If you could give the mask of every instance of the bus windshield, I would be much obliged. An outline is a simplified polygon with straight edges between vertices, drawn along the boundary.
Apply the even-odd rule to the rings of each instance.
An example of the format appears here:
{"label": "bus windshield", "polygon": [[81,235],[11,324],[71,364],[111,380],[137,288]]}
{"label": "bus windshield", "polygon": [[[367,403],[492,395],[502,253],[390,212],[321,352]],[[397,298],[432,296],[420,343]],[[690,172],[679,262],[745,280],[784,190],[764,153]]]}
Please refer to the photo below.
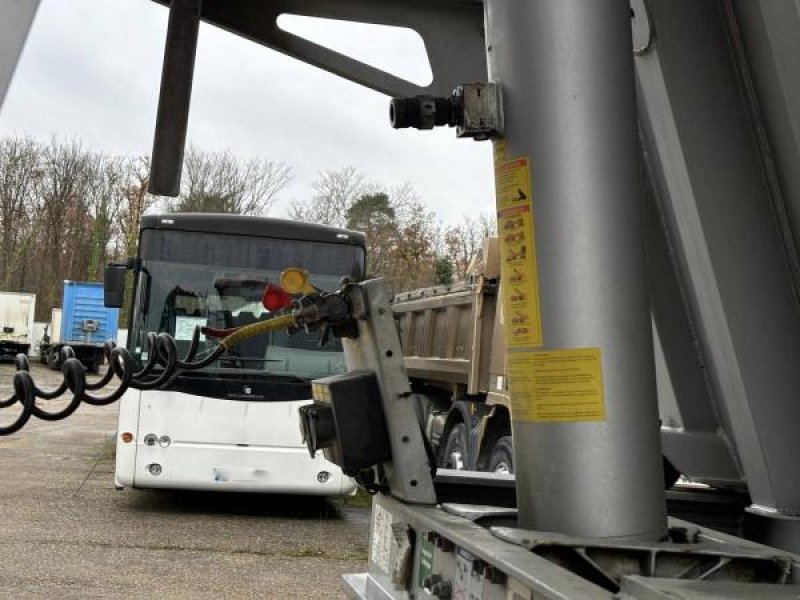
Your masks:
{"label": "bus windshield", "polygon": [[[289,267],[299,267],[309,271],[311,284],[322,291],[331,291],[337,288],[342,276],[360,279],[363,273],[363,248],[355,245],[179,231],[145,230],[142,234],[141,266],[138,279],[129,348],[142,362],[148,359],[145,338],[147,332],[167,332],[176,339],[180,358],[186,354],[196,325],[225,329],[247,325],[270,317],[270,313],[260,302],[267,283],[279,284],[280,272]],[[344,372],[346,368],[340,341],[331,337],[322,347],[318,333],[275,331],[241,343],[202,371],[207,374],[234,375],[271,375],[307,379]],[[218,343],[202,336],[198,357],[209,351]]]}

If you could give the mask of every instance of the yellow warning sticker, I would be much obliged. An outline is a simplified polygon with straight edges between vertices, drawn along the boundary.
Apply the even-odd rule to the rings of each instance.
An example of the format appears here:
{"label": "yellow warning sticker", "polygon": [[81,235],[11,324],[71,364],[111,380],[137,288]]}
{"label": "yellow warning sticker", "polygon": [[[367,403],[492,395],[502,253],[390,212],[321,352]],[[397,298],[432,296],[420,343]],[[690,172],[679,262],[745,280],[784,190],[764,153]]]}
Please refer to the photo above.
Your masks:
{"label": "yellow warning sticker", "polygon": [[539,288],[534,229],[535,225],[531,189],[529,162],[527,158],[518,158],[508,161],[496,163],[496,185],[501,264],[501,278],[503,282],[503,305],[506,327],[506,343],[508,347],[542,346],[542,334],[539,298]]}
{"label": "yellow warning sticker", "polygon": [[505,138],[496,138],[493,140],[493,144],[494,162],[497,163],[506,160],[506,142]]}
{"label": "yellow warning sticker", "polygon": [[510,352],[507,356],[507,367],[512,405],[512,419],[519,422],[581,422],[606,420],[602,371],[602,358],[600,348],[573,349],[527,352]]}

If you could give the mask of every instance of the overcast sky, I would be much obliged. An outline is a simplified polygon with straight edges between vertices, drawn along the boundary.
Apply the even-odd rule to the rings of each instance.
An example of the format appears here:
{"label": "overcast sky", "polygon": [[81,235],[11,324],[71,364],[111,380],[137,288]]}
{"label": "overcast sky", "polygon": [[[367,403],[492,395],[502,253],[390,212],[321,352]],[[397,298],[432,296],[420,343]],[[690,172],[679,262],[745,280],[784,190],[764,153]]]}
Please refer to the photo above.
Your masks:
{"label": "overcast sky", "polygon": [[[367,179],[390,187],[410,181],[423,201],[445,222],[459,221],[463,215],[490,211],[494,203],[490,144],[456,139],[452,128],[432,131],[392,130],[388,122],[388,97],[212,27],[201,26],[189,134],[191,142],[205,150],[229,149],[243,157],[258,155],[291,165],[296,180],[284,191],[273,215],[283,216],[290,200],[311,196],[310,184],[321,170],[355,166]],[[0,135],[27,134],[46,140],[53,135],[81,138],[89,148],[117,153],[146,154],[151,147],[168,10],[148,0],[43,0],[0,116]],[[414,81],[424,81],[430,75],[421,42],[412,34],[387,35],[384,31],[362,37],[349,30],[342,34],[331,27],[290,22],[286,24],[358,53],[368,46],[371,59]]]}

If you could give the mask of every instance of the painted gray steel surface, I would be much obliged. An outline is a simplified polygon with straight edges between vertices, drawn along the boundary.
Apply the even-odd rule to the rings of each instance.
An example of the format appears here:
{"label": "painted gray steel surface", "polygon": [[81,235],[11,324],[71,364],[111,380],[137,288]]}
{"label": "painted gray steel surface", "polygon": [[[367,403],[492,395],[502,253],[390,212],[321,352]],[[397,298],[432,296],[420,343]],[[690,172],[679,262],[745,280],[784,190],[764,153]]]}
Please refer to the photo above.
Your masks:
{"label": "painted gray steel surface", "polygon": [[513,423],[518,503],[521,527],[599,537],[635,537],[657,539],[665,533],[665,516],[649,304],[645,276],[629,4],[625,1],[548,0],[534,3],[490,0],[486,3],[490,78],[504,87],[507,156],[530,156],[542,316],[544,349],[601,348],[606,421],[578,423]]}
{"label": "painted gray steel surface", "polygon": [[0,0],[0,109],[2,109],[3,102],[15,70],[20,55],[39,4],[39,0]]}
{"label": "painted gray steel surface", "polygon": [[[770,162],[757,132],[757,107],[744,91],[747,66],[732,44],[738,33],[715,1],[657,0],[649,3],[656,39],[650,50],[636,58],[641,113],[648,163],[674,266],[682,291],[685,315],[696,341],[695,357],[707,377],[708,393],[677,397],[682,428],[674,432],[676,447],[683,446],[686,474],[695,475],[691,453],[703,453],[703,434],[718,437],[743,474],[755,507],[786,516],[800,515],[800,483],[796,467],[800,449],[800,403],[796,392],[800,387],[800,316],[790,254],[775,206],[786,199],[777,197],[764,166]],[[664,331],[666,361],[676,382],[686,379],[678,366],[674,330],[679,322],[656,314],[659,331]],[[779,157],[786,158],[777,145],[770,149]],[[719,470],[731,471],[722,461]],[[768,110],[770,118],[781,118]]]}

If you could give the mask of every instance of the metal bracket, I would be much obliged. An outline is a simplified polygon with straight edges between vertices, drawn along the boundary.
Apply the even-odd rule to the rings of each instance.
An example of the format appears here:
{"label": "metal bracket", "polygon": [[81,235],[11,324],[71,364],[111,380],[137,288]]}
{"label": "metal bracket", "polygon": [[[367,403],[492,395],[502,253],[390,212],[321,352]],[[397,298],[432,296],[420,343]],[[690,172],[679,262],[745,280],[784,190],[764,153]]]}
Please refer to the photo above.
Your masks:
{"label": "metal bracket", "polygon": [[[384,463],[383,467],[391,495],[406,502],[421,504],[436,504],[436,497],[431,472],[417,415],[415,403],[403,362],[403,356],[396,324],[383,280],[378,279],[365,282],[351,288],[354,314],[363,317],[358,320],[358,339],[342,339],[349,371],[358,370],[371,370],[378,378],[391,448],[392,462]],[[364,303],[363,310],[359,310],[358,304],[362,299]]]}
{"label": "metal bracket", "polygon": [[[204,0],[201,15],[202,20],[315,66],[390,96],[412,96],[421,94],[446,95],[462,81],[486,81],[487,75],[483,29],[483,2],[479,0],[428,0],[423,3],[410,0],[270,0]],[[280,29],[276,19],[283,14],[289,14],[410,28],[420,34],[425,44],[433,75],[433,81],[428,87],[422,87]],[[154,0],[168,6],[169,0]]]}

